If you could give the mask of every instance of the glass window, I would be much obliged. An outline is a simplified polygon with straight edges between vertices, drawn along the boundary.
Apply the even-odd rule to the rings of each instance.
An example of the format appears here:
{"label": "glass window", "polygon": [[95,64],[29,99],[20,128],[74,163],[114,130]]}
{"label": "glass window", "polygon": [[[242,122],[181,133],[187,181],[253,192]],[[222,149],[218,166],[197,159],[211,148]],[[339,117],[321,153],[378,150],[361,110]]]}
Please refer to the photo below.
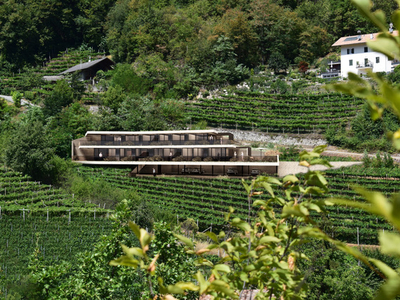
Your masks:
{"label": "glass window", "polygon": [[349,66],[353,66],[353,60],[349,60]]}
{"label": "glass window", "polygon": [[347,54],[350,54],[350,49],[347,49]]}
{"label": "glass window", "polygon": [[364,47],[364,52],[368,52],[368,47]]}
{"label": "glass window", "polygon": [[365,66],[368,66],[369,65],[368,58],[365,58],[364,61]]}
{"label": "glass window", "polygon": [[352,54],[354,54],[354,48],[352,48],[351,51]]}
{"label": "glass window", "polygon": [[376,57],[376,63],[379,63],[380,61],[380,57]]}

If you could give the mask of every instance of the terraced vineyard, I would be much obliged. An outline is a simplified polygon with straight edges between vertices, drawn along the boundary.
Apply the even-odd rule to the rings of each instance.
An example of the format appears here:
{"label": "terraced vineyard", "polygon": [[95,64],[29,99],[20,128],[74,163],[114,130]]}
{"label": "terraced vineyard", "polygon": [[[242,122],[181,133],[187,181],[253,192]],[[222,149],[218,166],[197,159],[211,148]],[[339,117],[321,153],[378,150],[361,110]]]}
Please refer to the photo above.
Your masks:
{"label": "terraced vineyard", "polygon": [[42,184],[39,182],[32,181],[29,177],[5,168],[0,168],[0,216],[7,214],[18,214],[23,209],[32,212],[45,212],[49,211],[53,213],[64,213],[71,210],[74,213],[84,212],[96,210],[99,213],[106,213],[110,211],[102,208],[99,208],[94,204],[87,203],[74,198],[74,196],[69,194],[65,194],[62,190],[55,188],[50,185]]}
{"label": "terraced vineyard", "polygon": [[[123,169],[79,167],[80,174],[93,177],[100,177],[109,182],[116,187],[124,189],[135,189],[150,201],[173,212],[182,221],[189,217],[198,220],[201,231],[211,226],[221,228],[224,223],[222,217],[228,210],[229,206],[234,207],[237,215],[246,220],[247,215],[247,200],[243,186],[238,179],[215,178],[211,179],[199,179],[184,177],[127,177],[129,169]],[[357,243],[357,227],[359,232],[359,239],[361,244],[377,244],[377,231],[382,229],[391,230],[393,229],[381,219],[356,209],[334,206],[336,207],[328,207],[325,217],[315,216],[321,227],[341,240],[351,243]],[[400,179],[400,170],[371,169],[356,166],[340,170],[333,170],[326,172],[329,179],[331,193],[325,197],[343,197],[351,199],[360,199],[351,188],[352,184],[357,183],[371,189],[379,190],[388,195],[398,191],[400,181],[393,181],[394,173]],[[376,177],[384,173],[392,174],[391,178],[377,180]]]}
{"label": "terraced vineyard", "polygon": [[200,99],[187,103],[186,109],[188,117],[194,122],[205,120],[211,126],[222,126],[225,128],[237,128],[246,130],[256,128],[264,132],[303,133],[320,132],[324,132],[330,125],[334,126],[350,120],[359,112],[364,102],[351,96],[330,93],[317,95],[270,95],[258,93],[244,92],[237,92],[237,95],[227,95],[220,98],[208,99]]}
{"label": "terraced vineyard", "polygon": [[30,256],[33,252],[37,240],[36,233],[40,233],[39,246],[41,251],[40,256],[47,264],[55,263],[60,259],[67,260],[72,259],[76,253],[91,249],[101,234],[108,234],[111,230],[111,223],[106,217],[110,210],[99,208],[95,204],[85,203],[76,199],[71,195],[63,193],[60,189],[33,181],[26,175],[0,167],[0,276],[9,282],[17,281],[28,272],[27,267]]}
{"label": "terraced vineyard", "polygon": [[0,221],[1,234],[0,237],[0,268],[1,272],[0,276],[9,282],[16,282],[29,272],[27,268],[30,258],[35,248],[39,236],[38,245],[40,250],[39,257],[46,264],[56,264],[63,260],[72,262],[76,253],[93,249],[94,245],[98,240],[101,235],[110,233],[112,229],[112,223],[106,218],[97,216],[95,219],[94,214],[78,215],[72,216],[70,222],[68,215],[51,215],[48,219],[46,214],[35,214],[25,215],[25,221],[22,212],[20,216],[11,216],[3,215]]}
{"label": "terraced vineyard", "polygon": [[[101,217],[109,211],[96,207],[92,204],[85,204],[49,186],[33,182],[19,173],[0,168],[0,204],[2,208],[0,222],[0,263],[1,275],[8,281],[16,281],[27,272],[26,265],[36,243],[36,232],[40,232],[39,246],[41,250],[40,257],[49,263],[55,263],[62,257],[66,259],[73,258],[75,253],[90,249],[101,234],[108,234],[111,230],[111,224],[108,219]],[[99,168],[79,166],[76,171],[83,176],[106,180],[116,187],[124,189],[136,189],[143,197],[176,214],[180,222],[190,217],[199,222],[200,229],[204,230],[212,226],[215,231],[223,227],[223,216],[230,206],[234,207],[237,215],[246,220],[247,215],[247,198],[240,180],[231,178],[222,178],[204,179],[184,177],[128,177],[129,169]],[[357,229],[360,244],[377,244],[377,231],[393,229],[381,219],[359,210],[336,206],[327,208],[325,216],[314,216],[320,225],[326,232],[343,241],[350,243],[357,243]],[[330,196],[363,200],[350,188],[353,183],[384,192],[387,196],[400,189],[400,169],[366,169],[361,166],[354,167],[328,171],[326,175],[330,184]]]}

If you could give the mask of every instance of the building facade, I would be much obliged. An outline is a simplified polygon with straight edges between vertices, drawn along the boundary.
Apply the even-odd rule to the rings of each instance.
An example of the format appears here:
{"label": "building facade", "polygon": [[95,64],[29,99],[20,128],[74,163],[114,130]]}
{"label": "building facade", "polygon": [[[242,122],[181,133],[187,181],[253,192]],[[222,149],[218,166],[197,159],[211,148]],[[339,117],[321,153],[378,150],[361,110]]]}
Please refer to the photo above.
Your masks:
{"label": "building facade", "polygon": [[277,173],[279,162],[278,156],[266,156],[260,151],[252,152],[251,148],[242,146],[235,142],[231,133],[212,130],[183,130],[179,131],[143,131],[137,132],[115,131],[88,131],[84,137],[72,141],[72,160],[78,163],[90,165],[127,166],[132,167],[132,174],[171,174],[176,175],[180,174],[215,175],[257,175],[263,173]]}
{"label": "building facade", "polygon": [[[370,34],[359,34],[354,36],[342,37],[331,46],[336,46],[341,48],[341,77],[347,78],[349,72],[351,72],[359,75],[366,74],[369,70],[375,73],[378,72],[383,72],[387,73],[392,71],[400,63],[397,61],[391,61],[383,54],[373,51],[368,47],[367,42],[374,41],[379,33],[374,33]],[[393,31],[393,35],[398,35],[398,31]]]}

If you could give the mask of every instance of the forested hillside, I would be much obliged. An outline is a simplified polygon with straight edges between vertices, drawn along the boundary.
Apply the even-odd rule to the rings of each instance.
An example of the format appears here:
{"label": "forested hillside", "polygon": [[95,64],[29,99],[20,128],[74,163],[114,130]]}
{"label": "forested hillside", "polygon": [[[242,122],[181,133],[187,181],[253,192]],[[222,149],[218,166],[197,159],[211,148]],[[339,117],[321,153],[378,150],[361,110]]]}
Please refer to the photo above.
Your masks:
{"label": "forested hillside", "polygon": [[[250,68],[271,63],[297,63],[302,60],[311,63],[314,59],[325,55],[334,40],[342,36],[353,35],[360,29],[363,33],[374,32],[373,27],[359,15],[349,1],[271,0],[249,0],[227,1],[223,0],[177,1],[158,0],[152,1],[143,0],[60,1],[36,1],[28,0],[16,1],[2,1],[0,8],[0,42],[1,64],[3,68],[15,70],[26,65],[41,64],[67,48],[86,45],[97,50],[111,53],[117,62],[127,62],[173,70],[177,66],[180,73],[188,74],[197,73],[197,79],[205,83],[215,82],[218,78],[213,77],[222,69],[231,69],[241,64]],[[374,9],[383,9],[388,17],[396,6],[396,0],[382,1],[374,1]]]}

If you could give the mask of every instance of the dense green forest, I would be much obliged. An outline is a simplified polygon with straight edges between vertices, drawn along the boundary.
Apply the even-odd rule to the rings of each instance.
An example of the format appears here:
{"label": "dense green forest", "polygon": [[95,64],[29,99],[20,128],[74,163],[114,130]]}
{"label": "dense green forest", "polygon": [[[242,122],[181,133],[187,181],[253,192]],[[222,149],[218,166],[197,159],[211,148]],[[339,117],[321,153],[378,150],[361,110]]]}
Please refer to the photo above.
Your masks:
{"label": "dense green forest", "polygon": [[[268,0],[247,1],[243,0],[234,1],[218,0],[185,1],[105,0],[93,2],[87,1],[31,1],[2,1],[0,15],[0,48],[2,69],[15,70],[27,65],[39,65],[53,57],[57,56],[59,51],[83,45],[112,54],[116,62],[134,63],[140,68],[158,67],[164,70],[165,76],[171,75],[175,71],[186,76],[194,73],[200,83],[211,83],[221,79],[213,77],[223,70],[232,70],[241,65],[250,68],[279,62],[283,65],[305,61],[311,64],[315,59],[326,55],[332,43],[341,36],[355,35],[358,29],[365,33],[375,31],[371,24],[361,17],[354,6],[347,0],[302,1]],[[374,1],[374,9],[382,9],[388,18],[397,6],[395,0],[385,1]]]}

